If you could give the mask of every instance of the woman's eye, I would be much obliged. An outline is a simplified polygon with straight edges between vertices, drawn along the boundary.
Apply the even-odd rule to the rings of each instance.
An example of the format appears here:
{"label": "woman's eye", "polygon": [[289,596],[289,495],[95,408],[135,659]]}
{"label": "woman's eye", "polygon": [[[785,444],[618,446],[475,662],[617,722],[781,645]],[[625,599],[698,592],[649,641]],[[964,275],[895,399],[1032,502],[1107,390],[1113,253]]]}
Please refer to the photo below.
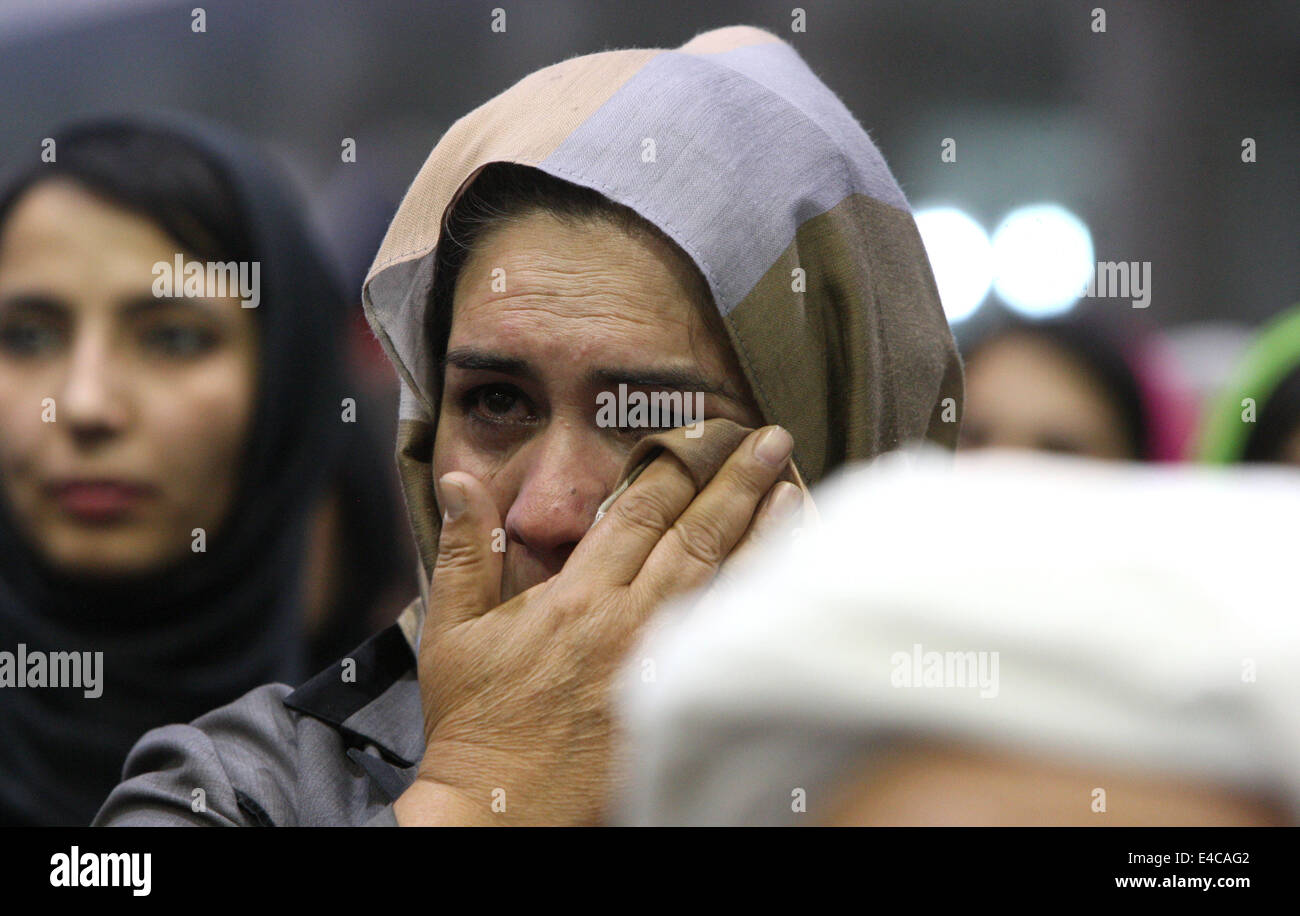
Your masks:
{"label": "woman's eye", "polygon": [[531,418],[526,400],[518,389],[509,385],[493,384],[481,386],[470,391],[465,398],[465,406],[468,413],[473,417],[484,422],[499,424],[528,422]]}
{"label": "woman's eye", "polygon": [[687,420],[681,410],[662,409],[657,415],[653,414],[649,418],[646,428],[653,432],[661,432],[687,425]]}
{"label": "woman's eye", "polygon": [[1039,440],[1039,448],[1043,451],[1065,455],[1078,455],[1083,454],[1087,451],[1082,445],[1066,436],[1049,432],[1042,435]]}
{"label": "woman's eye", "polygon": [[674,392],[636,392],[637,397],[645,396],[636,405],[629,404],[625,423],[620,424],[617,428],[619,433],[637,438],[695,424],[704,420],[703,401],[686,401],[691,395]]}
{"label": "woman's eye", "polygon": [[671,430],[685,424],[679,421],[671,420],[666,422],[661,418],[656,418],[644,423],[632,424],[617,427],[617,431],[621,434],[638,438]]}
{"label": "woman's eye", "polygon": [[493,414],[500,415],[507,414],[515,402],[515,398],[508,393],[498,390],[493,390],[484,393],[482,397],[481,402],[486,409]]}
{"label": "woman's eye", "polygon": [[14,357],[32,357],[47,354],[57,348],[61,341],[61,335],[57,329],[41,322],[23,321],[16,321],[0,326],[0,350]]}
{"label": "woman's eye", "polygon": [[203,328],[179,325],[163,325],[146,330],[143,334],[143,342],[146,348],[160,354],[171,357],[191,357],[205,353],[212,349],[217,339],[215,334]]}

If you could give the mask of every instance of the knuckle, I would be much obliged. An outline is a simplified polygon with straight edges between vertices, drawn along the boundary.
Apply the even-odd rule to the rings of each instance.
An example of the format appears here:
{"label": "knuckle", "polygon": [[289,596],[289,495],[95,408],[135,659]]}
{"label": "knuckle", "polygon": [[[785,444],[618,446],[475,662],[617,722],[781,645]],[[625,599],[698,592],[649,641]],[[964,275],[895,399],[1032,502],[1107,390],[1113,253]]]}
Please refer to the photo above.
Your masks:
{"label": "knuckle", "polygon": [[722,470],[718,476],[722,485],[730,491],[749,499],[753,503],[757,503],[768,491],[779,472],[778,468],[772,468],[759,464],[755,461],[730,461]]}
{"label": "knuckle", "polygon": [[590,613],[591,609],[597,604],[597,597],[590,588],[585,585],[575,585],[557,591],[548,603],[552,613],[557,619],[568,620],[580,618]]}
{"label": "knuckle", "polygon": [[469,568],[475,566],[480,561],[481,552],[469,541],[454,539],[440,542],[435,567],[439,570],[451,570]]}
{"label": "knuckle", "polygon": [[681,551],[690,562],[709,569],[716,569],[727,556],[720,531],[717,525],[707,518],[685,517],[671,529]]}
{"label": "knuckle", "polygon": [[630,489],[621,495],[612,506],[610,514],[614,516],[620,525],[636,531],[660,534],[669,526],[674,516],[662,497],[650,487]]}

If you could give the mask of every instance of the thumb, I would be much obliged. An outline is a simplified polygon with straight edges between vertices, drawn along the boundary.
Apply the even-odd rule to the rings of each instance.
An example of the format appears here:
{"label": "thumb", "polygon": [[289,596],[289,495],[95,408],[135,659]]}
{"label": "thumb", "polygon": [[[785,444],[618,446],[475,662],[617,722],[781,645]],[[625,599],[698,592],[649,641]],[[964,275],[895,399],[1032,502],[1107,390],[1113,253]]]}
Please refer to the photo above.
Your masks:
{"label": "thumb", "polygon": [[484,487],[470,474],[463,472],[449,472],[438,481],[437,492],[438,502],[444,512],[436,562],[430,586],[428,618],[440,626],[451,626],[483,614],[500,603],[504,533],[500,528],[499,514]]}

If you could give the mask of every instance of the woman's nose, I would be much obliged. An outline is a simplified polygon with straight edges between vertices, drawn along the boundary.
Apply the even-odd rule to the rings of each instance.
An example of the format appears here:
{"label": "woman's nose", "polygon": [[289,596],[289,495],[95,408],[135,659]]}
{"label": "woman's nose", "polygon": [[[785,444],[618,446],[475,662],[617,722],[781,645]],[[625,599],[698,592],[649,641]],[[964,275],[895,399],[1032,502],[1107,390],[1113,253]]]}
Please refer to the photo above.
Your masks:
{"label": "woman's nose", "polygon": [[126,406],[121,391],[120,367],[116,366],[107,341],[96,335],[84,335],[75,341],[69,360],[62,395],[56,403],[56,422],[66,422],[73,435],[80,440],[92,440],[111,436],[123,430],[127,420]]}
{"label": "woman's nose", "polygon": [[505,527],[508,538],[522,544],[544,559],[558,552],[563,560],[594,522],[596,510],[613,487],[620,466],[619,459],[600,438],[599,433],[554,421],[541,436],[515,458],[527,462],[518,492],[506,515]]}

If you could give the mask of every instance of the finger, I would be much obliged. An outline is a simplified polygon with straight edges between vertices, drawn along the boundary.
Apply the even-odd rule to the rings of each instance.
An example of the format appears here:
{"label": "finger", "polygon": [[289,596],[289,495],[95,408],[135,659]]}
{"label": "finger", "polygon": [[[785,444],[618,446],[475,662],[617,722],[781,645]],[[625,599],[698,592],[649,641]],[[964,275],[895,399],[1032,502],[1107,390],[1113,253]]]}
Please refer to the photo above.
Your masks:
{"label": "finger", "polygon": [[787,481],[779,481],[761,502],[749,527],[719,570],[719,577],[723,577],[750,560],[766,544],[784,535],[793,538],[793,529],[800,524],[804,499],[802,489]]}
{"label": "finger", "polygon": [[[782,480],[771,491],[760,506],[754,521],[706,589],[707,595],[744,575],[748,564],[755,562],[763,547],[784,538],[786,544],[791,545],[811,527],[816,527],[819,523],[816,509],[810,494],[800,486]],[[773,501],[777,490],[789,487],[797,493],[797,497],[783,496],[781,501],[787,504],[774,506]]]}
{"label": "finger", "polygon": [[744,575],[749,564],[755,562],[763,547],[783,537],[792,541],[797,533],[797,526],[802,515],[803,494],[799,487],[786,481],[779,481],[759,505],[752,523],[705,589],[707,595]]}
{"label": "finger", "polygon": [[581,540],[565,564],[565,569],[582,570],[581,575],[592,584],[606,586],[625,586],[634,579],[655,547],[696,495],[696,488],[690,473],[677,457],[665,450],[651,462],[623,493],[612,504],[606,514]]}
{"label": "finger", "polygon": [[788,461],[794,447],[790,433],[779,427],[767,427],[753,433],[736,449],[701,493],[696,497],[655,547],[632,584],[652,605],[671,595],[703,585],[712,578],[752,522],[758,504],[773,486]]}
{"label": "finger", "polygon": [[483,614],[500,603],[503,552],[492,549],[500,533],[499,514],[487,491],[472,475],[464,472],[449,472],[438,481],[438,503],[444,510],[436,563],[431,582],[427,618],[438,626],[450,626]]}
{"label": "finger", "polygon": [[804,489],[802,505],[802,519],[796,532],[798,534],[820,528],[821,520],[819,512],[813,499],[808,491]]}

